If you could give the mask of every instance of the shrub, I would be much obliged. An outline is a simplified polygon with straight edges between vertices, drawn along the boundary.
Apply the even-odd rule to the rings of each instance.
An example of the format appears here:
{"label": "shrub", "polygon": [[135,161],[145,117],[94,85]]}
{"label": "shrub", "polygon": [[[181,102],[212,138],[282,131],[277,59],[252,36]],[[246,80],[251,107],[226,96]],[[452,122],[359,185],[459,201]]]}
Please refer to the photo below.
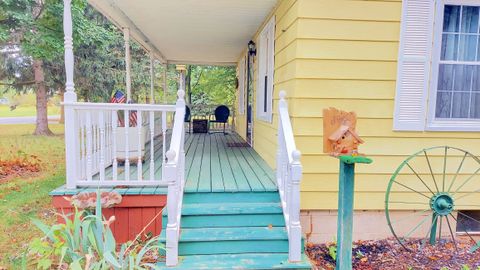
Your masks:
{"label": "shrub", "polygon": [[97,192],[97,198],[96,202],[95,213],[75,209],[74,216],[62,214],[63,224],[47,225],[38,220],[31,220],[45,235],[41,238],[36,238],[30,243],[29,248],[23,259],[22,268],[26,269],[34,266],[38,269],[50,269],[53,267],[57,269],[90,270],[94,270],[113,269],[117,270],[130,269],[157,269],[155,265],[145,260],[147,255],[154,253],[158,255],[158,250],[161,248],[158,237],[153,237],[141,246],[139,246],[131,242],[121,245],[120,249],[117,249],[117,244],[109,226],[116,220],[113,216],[108,220],[102,219],[102,211],[100,203],[100,192]]}

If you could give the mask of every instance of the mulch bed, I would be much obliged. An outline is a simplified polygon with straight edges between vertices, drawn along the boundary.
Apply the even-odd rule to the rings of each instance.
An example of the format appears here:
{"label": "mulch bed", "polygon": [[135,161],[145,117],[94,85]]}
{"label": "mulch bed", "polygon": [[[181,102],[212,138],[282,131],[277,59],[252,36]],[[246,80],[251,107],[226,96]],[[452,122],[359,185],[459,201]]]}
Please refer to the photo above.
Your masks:
{"label": "mulch bed", "polygon": [[[415,270],[419,269],[438,270],[454,269],[469,270],[475,270],[480,269],[480,250],[470,254],[469,250],[472,246],[472,243],[466,240],[457,239],[458,245],[458,253],[453,242],[443,240],[433,247],[427,243],[422,250],[420,240],[413,241],[406,246],[413,251],[407,251],[394,239],[387,239],[376,241],[358,241],[354,243],[352,263],[353,263],[353,269],[364,270]],[[317,269],[324,269],[326,270],[335,269],[335,261],[329,254],[329,248],[334,243],[320,244],[314,244],[308,243],[306,251],[311,260],[315,263]]]}

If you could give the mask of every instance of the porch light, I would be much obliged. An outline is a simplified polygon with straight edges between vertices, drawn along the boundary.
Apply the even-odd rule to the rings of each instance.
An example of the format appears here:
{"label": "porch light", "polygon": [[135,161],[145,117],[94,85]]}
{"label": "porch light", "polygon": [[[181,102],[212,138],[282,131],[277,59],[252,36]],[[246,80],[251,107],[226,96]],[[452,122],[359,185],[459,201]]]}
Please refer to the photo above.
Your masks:
{"label": "porch light", "polygon": [[251,39],[248,44],[248,49],[249,55],[254,56],[256,55],[256,45]]}

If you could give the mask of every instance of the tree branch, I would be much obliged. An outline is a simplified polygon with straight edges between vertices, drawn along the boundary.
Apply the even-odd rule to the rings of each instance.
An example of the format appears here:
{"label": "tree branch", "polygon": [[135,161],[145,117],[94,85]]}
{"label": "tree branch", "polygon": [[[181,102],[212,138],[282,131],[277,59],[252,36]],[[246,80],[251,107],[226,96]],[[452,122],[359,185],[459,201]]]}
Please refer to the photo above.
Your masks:
{"label": "tree branch", "polygon": [[33,79],[32,81],[28,81],[15,83],[8,83],[0,82],[0,85],[11,86],[18,86],[31,85],[35,84],[35,82]]}

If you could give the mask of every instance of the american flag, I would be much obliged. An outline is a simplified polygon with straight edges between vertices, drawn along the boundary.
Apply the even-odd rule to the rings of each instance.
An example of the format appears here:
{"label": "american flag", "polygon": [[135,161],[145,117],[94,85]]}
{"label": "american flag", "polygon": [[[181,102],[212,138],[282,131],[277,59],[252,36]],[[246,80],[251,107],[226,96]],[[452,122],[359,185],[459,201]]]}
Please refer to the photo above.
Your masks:
{"label": "american flag", "polygon": [[[137,111],[135,110],[131,111],[130,110],[129,119],[129,123],[131,127],[133,127],[137,126]],[[132,103],[130,100],[128,103]]]}
{"label": "american flag", "polygon": [[125,103],[126,99],[126,97],[122,91],[118,90],[113,94],[113,96],[111,98],[110,103]]}
{"label": "american flag", "polygon": [[[126,101],[126,97],[122,91],[118,90],[111,96],[110,103],[125,103]],[[129,126],[134,127],[137,125],[137,111],[130,111],[129,114]],[[123,113],[119,111],[118,114],[119,125],[120,127],[124,127],[124,113]],[[131,103],[130,100],[129,103]]]}

